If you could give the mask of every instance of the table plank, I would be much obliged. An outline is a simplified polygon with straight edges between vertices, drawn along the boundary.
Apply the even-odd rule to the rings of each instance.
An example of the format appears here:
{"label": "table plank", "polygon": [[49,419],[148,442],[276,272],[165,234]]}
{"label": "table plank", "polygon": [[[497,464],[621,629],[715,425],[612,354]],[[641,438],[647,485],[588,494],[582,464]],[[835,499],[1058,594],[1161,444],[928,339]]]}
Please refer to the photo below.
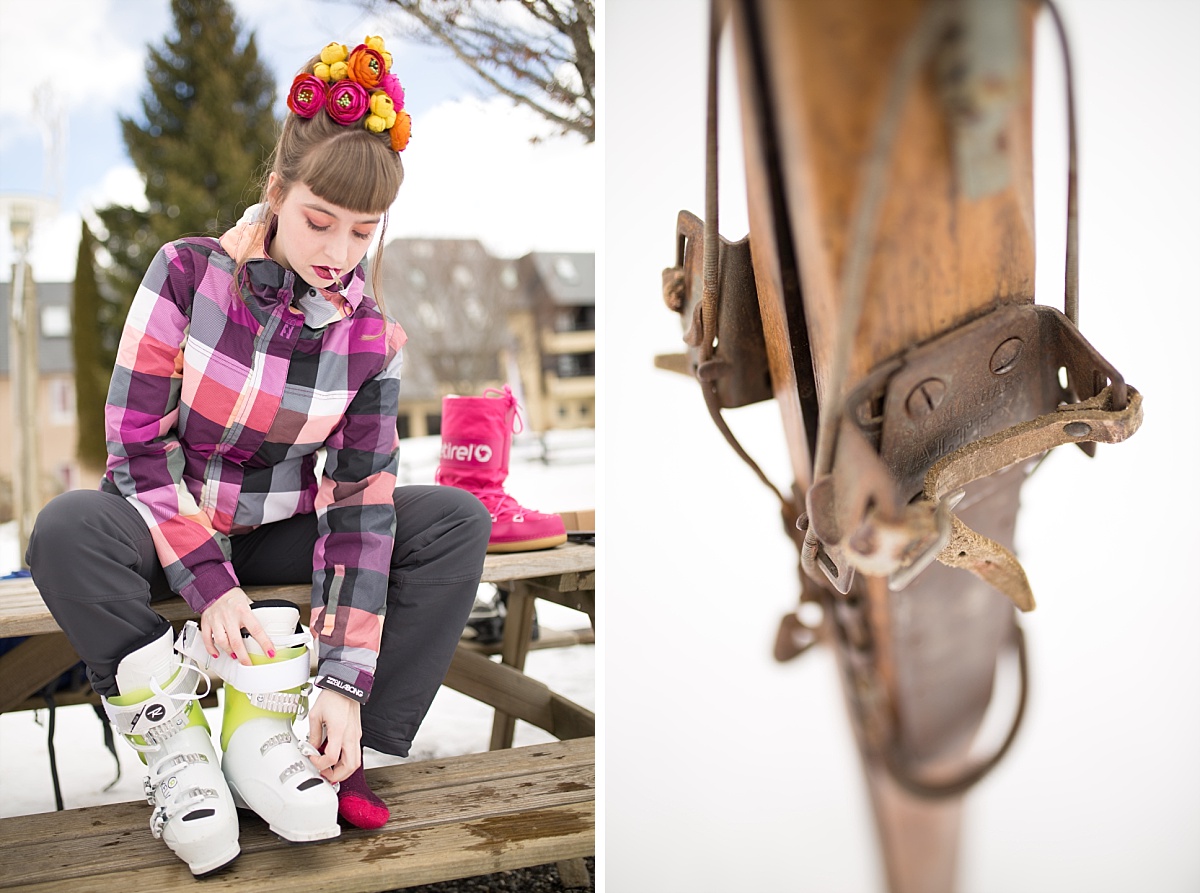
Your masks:
{"label": "table plank", "polygon": [[[547,578],[554,590],[563,585],[594,584],[595,550],[593,546],[574,543],[566,543],[552,549],[519,553],[489,554],[486,558],[481,582],[488,583]],[[29,636],[56,632],[58,627],[31,579],[0,581],[0,637]],[[246,587],[254,598],[284,598],[300,603],[308,600],[308,589],[306,583],[288,586]],[[177,598],[156,602],[155,609],[168,620],[183,620],[196,616],[183,600]],[[578,574],[578,580],[560,582],[558,576]]]}

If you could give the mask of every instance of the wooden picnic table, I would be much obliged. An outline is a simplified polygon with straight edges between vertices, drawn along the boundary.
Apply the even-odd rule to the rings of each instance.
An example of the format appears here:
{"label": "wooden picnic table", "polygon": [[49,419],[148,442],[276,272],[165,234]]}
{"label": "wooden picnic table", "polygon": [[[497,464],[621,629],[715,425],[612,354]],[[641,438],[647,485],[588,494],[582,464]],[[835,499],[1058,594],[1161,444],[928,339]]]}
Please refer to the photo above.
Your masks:
{"label": "wooden picnic table", "polygon": [[[505,625],[499,665],[486,657],[490,649],[465,643],[459,646],[445,684],[498,709],[492,737],[492,747],[511,747],[514,718],[525,719],[561,738],[574,737],[580,724],[594,724],[594,715],[576,705],[527,686],[522,682],[526,656],[531,647],[551,647],[589,641],[588,635],[547,631],[545,643],[531,643],[534,601],[538,597],[587,613],[594,629],[595,599],[595,547],[570,542],[548,550],[487,555],[481,582],[497,584],[508,592],[509,614]],[[0,638],[25,636],[29,638],[0,657],[0,712],[43,706],[32,696],[79,661],[54,620],[31,578],[0,581]],[[311,592],[307,584],[246,587],[252,599],[283,598],[296,604],[306,622],[309,613]],[[165,618],[177,624],[197,616],[180,597],[157,601],[154,608]],[[505,673],[500,667],[512,668],[516,674]]]}
{"label": "wooden picnic table", "polygon": [[[276,890],[285,874],[300,872],[306,889],[349,891],[385,890],[556,861],[564,886],[587,886],[589,880],[581,858],[594,852],[594,714],[522,672],[529,649],[593,641],[588,631],[543,630],[538,642],[529,641],[537,597],[585,612],[595,628],[595,548],[572,541],[545,551],[487,555],[482,579],[507,591],[509,611],[499,649],[462,641],[443,683],[496,709],[490,753],[382,767],[367,772],[375,789],[400,803],[388,825],[377,831],[346,830],[339,839],[314,847],[283,847],[255,817],[244,813],[241,856],[229,869],[204,882],[207,889]],[[186,866],[145,833],[145,805],[120,804],[0,820],[0,839],[11,844],[0,849],[0,885],[29,890],[54,890],[86,877],[90,888],[100,892],[191,884]],[[0,712],[45,706],[35,694],[79,661],[31,580],[0,580],[0,638],[29,637],[0,657]],[[252,599],[283,598],[297,604],[306,623],[309,615],[309,585],[245,587]],[[512,749],[512,728],[519,717],[562,740],[549,744]],[[177,625],[196,616],[180,597],[155,602],[155,610]],[[345,849],[346,859],[320,856],[329,846]],[[79,699],[96,701],[87,691]]]}

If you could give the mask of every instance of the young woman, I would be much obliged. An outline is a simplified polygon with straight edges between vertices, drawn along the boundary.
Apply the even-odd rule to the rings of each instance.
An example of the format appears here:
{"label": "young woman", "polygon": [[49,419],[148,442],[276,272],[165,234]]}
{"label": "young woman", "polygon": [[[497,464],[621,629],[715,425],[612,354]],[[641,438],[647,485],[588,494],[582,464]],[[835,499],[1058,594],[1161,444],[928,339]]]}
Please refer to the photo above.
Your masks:
{"label": "young woman", "polygon": [[[161,247],[135,296],[121,341],[107,404],[108,469],[99,490],[67,492],[45,506],[31,536],[27,560],[44,599],[83,661],[113,723],[147,762],[151,826],[198,876],[218,870],[239,854],[236,806],[250,807],[289,841],[318,840],[338,835],[338,819],[373,828],[387,821],[387,807],[367,789],[361,766],[361,746],[404,756],[444,676],[476,595],[490,532],[490,515],[473,495],[453,487],[396,487],[398,393],[404,332],[384,314],[377,257],[371,297],[365,293],[364,257],[378,230],[381,237],[404,174],[398,153],[408,141],[409,119],[382,39],[369,37],[353,50],[331,43],[297,75],[262,197],[263,219],[224,238],[186,238]],[[308,742],[295,739],[291,722],[305,709],[309,687],[308,635],[288,602],[250,602],[243,585],[312,582],[311,632],[318,656]],[[197,701],[214,673],[226,681],[220,760]],[[154,600],[178,592],[201,617],[178,637],[154,608]]]}

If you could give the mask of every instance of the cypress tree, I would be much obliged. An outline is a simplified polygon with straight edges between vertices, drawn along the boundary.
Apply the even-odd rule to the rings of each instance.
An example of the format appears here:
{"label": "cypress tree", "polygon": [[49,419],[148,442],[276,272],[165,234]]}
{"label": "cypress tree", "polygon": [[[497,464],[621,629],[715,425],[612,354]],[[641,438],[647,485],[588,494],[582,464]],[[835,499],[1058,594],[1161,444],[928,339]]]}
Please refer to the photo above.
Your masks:
{"label": "cypress tree", "polygon": [[277,134],[273,110],[276,95],[274,79],[259,58],[253,32],[244,37],[229,0],[171,0],[174,28],[161,45],[148,48],[146,89],[142,96],[142,119],[120,118],[126,150],[145,181],[146,209],[113,206],[97,211],[105,231],[102,243],[110,260],[103,268],[103,285],[123,303],[103,339],[111,355],[104,358],[111,372],[115,348],[129,303],[154,253],[163,244],[186,235],[217,235],[237,220],[244,208],[257,200],[254,180],[261,172]]}
{"label": "cypress tree", "polygon": [[103,468],[107,455],[104,430],[104,406],[111,365],[106,368],[103,361],[104,351],[96,321],[106,314],[96,279],[95,266],[95,239],[85,219],[82,225],[72,296],[72,340],[78,433],[77,455],[87,468]]}

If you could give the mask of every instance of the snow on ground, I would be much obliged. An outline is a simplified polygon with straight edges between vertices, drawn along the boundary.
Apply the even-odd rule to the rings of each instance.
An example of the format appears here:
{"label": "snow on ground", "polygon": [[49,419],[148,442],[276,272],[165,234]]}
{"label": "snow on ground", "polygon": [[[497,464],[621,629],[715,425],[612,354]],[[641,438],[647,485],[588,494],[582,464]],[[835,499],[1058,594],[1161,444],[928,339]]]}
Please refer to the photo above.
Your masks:
{"label": "snow on ground", "polygon": [[[89,705],[75,705],[55,710],[55,754],[64,805],[69,808],[142,799],[142,766],[133,750],[121,741],[116,742],[122,775],[114,782],[117,766],[103,743],[103,725]],[[551,512],[587,509],[595,506],[595,433],[590,429],[547,433],[543,441],[529,435],[516,438],[506,491],[528,508]],[[48,710],[0,714],[0,817],[53,811],[55,807],[47,742]],[[493,709],[453,690],[441,688],[415,740],[407,761],[368,750],[365,758],[368,768],[395,762],[417,761],[488,750]],[[590,645],[530,652],[525,672],[577,703],[595,710],[595,649]],[[439,437],[403,440],[400,483],[432,483],[440,446]],[[541,626],[571,630],[588,626],[587,615],[541,600],[536,607]],[[0,576],[19,567],[15,523],[0,524]],[[518,720],[513,746],[553,741],[549,734]],[[220,734],[221,708],[205,710],[215,736]],[[489,596],[494,588],[483,586],[480,595]],[[296,730],[306,734],[306,722],[299,722]]]}

